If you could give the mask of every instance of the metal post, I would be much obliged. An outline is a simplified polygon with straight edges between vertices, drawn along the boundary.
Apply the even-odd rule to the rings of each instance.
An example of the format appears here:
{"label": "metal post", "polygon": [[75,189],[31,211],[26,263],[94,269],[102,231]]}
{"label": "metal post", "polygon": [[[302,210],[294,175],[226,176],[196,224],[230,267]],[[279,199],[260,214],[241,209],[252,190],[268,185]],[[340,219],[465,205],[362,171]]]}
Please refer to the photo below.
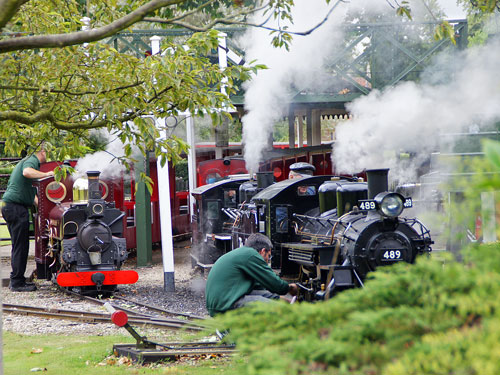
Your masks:
{"label": "metal post", "polygon": [[195,145],[194,120],[191,115],[188,113],[186,113],[186,120],[187,142],[189,146],[188,159],[188,165],[189,187],[189,200],[190,220],[192,224],[193,219],[195,200],[191,193],[197,186],[196,175],[196,152]]}
{"label": "metal post", "polygon": [[[172,231],[171,200],[169,169],[169,165],[168,161],[162,168],[161,163],[159,158],[157,161],[158,186],[159,200],[161,237],[162,249],[162,256],[164,276],[164,290],[167,292],[175,292],[174,261],[174,251]],[[157,126],[161,125],[161,121],[166,121],[163,119],[156,119]]]}
{"label": "metal post", "polygon": [[135,197],[136,227],[137,257],[137,266],[142,267],[147,266],[152,264],[152,253],[151,212],[151,198],[144,181],[140,179],[141,172],[149,176],[149,159],[143,159],[135,163],[135,176],[136,186]]}
{"label": "metal post", "polygon": [[309,147],[313,145],[313,139],[312,120],[312,110],[309,106],[306,111],[306,126],[307,142],[307,146]]}
{"label": "metal post", "polygon": [[[171,193],[170,189],[169,162],[162,166],[161,159],[157,158],[157,165],[158,191],[159,196],[160,224],[162,251],[162,258],[164,277],[164,291],[169,292],[175,292],[174,256],[174,251],[172,229]],[[160,45],[161,37],[157,36],[150,37],[152,55],[160,54]],[[165,119],[155,119],[155,127],[165,129]],[[164,148],[162,151],[167,152]]]}
{"label": "metal post", "polygon": [[[227,51],[226,40],[227,34],[220,32],[219,35],[218,56],[218,58],[219,66],[221,70],[225,70],[227,67]],[[221,87],[221,92],[222,94],[226,94],[226,88],[227,78],[223,78],[222,84]]]}
{"label": "metal post", "polygon": [[291,149],[295,148],[295,117],[294,108],[293,104],[290,104],[289,109],[288,117],[289,133],[289,148]]}
{"label": "metal post", "polygon": [[298,132],[297,130],[298,136],[298,147],[300,148],[304,146],[303,127],[303,117],[300,113],[298,116]]}
{"label": "metal post", "polygon": [[159,36],[155,36],[157,35],[150,37],[151,47],[152,47],[151,50],[152,55],[155,55],[160,53],[160,42],[162,38]]}
{"label": "metal post", "polygon": [[[218,41],[219,39],[218,50],[218,61],[221,72],[227,68],[227,47],[226,40],[227,34],[220,31]],[[229,146],[222,143],[218,142],[218,132],[223,134],[223,137],[226,136],[228,140],[227,125],[228,120],[224,119],[224,124],[219,125],[220,129],[219,130],[215,129],[215,137],[216,141],[215,154],[216,159],[221,159],[223,156],[223,148]],[[221,84],[221,93],[226,95],[227,78],[223,78]]]}
{"label": "metal post", "polygon": [[311,145],[320,145],[321,143],[321,110],[316,110],[316,109],[312,111],[312,134],[313,144]]}

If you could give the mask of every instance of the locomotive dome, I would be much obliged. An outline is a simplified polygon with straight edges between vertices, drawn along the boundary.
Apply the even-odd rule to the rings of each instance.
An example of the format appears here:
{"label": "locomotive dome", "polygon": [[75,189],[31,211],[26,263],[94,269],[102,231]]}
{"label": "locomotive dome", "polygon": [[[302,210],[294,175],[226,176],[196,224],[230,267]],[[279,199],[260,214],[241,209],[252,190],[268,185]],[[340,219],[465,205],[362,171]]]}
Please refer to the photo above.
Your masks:
{"label": "locomotive dome", "polygon": [[86,176],[84,177],[77,178],[74,182],[73,187],[73,202],[76,204],[87,203],[88,201],[88,180]]}

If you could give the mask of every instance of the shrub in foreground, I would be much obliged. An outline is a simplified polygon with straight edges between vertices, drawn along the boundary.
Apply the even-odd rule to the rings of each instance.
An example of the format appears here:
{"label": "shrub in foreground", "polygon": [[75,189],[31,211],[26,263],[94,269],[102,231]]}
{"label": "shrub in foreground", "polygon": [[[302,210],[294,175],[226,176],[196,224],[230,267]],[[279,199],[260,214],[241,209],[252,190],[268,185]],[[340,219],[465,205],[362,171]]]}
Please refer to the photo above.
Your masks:
{"label": "shrub in foreground", "polygon": [[345,291],[328,301],[320,303],[288,305],[284,303],[258,304],[217,317],[210,323],[220,328],[230,329],[229,339],[235,341],[238,347],[249,359],[245,371],[250,374],[392,374],[499,374],[500,330],[500,318],[497,313],[500,308],[500,262],[500,245],[472,247],[466,254],[467,263],[459,263],[449,259],[437,261],[430,258],[421,258],[413,265],[403,263],[379,269],[373,273],[363,289]]}

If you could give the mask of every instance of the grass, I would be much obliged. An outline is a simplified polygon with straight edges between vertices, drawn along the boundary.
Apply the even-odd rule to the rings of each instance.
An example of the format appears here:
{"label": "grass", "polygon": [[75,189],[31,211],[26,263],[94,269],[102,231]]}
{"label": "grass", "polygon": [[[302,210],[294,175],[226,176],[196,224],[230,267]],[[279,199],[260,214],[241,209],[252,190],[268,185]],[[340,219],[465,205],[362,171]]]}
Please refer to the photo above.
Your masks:
{"label": "grass", "polygon": [[[9,235],[8,229],[6,225],[0,225],[0,238],[10,238],[10,233]],[[0,246],[6,245],[10,245],[10,240],[6,240],[8,241],[0,241]],[[5,223],[4,219],[3,219],[0,214],[0,223]]]}
{"label": "grass", "polygon": [[30,336],[7,332],[3,332],[3,366],[5,375],[19,375],[36,373],[35,369],[44,374],[69,374],[73,375],[104,374],[134,375],[139,374],[184,374],[189,375],[238,374],[242,367],[242,359],[187,360],[141,366],[136,364],[126,363],[120,365],[112,355],[113,344],[122,343],[134,343],[135,341],[132,337],[124,336],[75,336],[41,335]]}

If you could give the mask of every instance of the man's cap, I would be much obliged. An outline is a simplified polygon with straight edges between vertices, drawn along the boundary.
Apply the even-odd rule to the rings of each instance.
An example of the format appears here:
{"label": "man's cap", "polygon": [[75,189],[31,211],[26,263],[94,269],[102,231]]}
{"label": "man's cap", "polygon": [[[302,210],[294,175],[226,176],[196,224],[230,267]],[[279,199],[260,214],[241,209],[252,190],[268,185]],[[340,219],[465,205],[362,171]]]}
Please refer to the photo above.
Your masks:
{"label": "man's cap", "polygon": [[316,169],[312,164],[304,162],[298,162],[292,164],[289,169],[294,172],[302,174],[311,174],[311,176]]}

